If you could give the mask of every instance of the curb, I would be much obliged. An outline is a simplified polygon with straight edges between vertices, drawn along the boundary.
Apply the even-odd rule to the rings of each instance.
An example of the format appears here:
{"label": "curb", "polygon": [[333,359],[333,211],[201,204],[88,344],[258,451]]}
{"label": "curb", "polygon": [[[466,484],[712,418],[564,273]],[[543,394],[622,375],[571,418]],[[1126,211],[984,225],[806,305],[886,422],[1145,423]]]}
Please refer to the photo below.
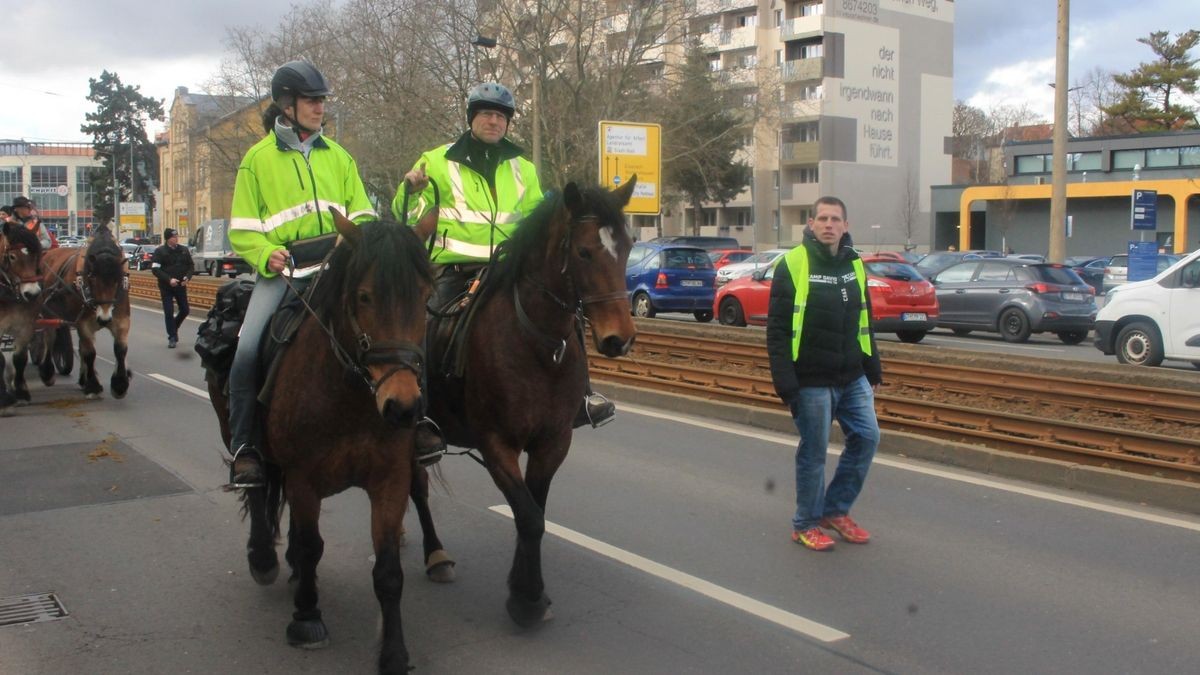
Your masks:
{"label": "curb", "polygon": [[[980,446],[886,430],[881,431],[880,453],[941,464],[988,475],[1031,482],[1041,485],[1126,501],[1182,513],[1200,515],[1200,484],[1163,479],[1057,460],[1015,454]],[[756,408],[689,396],[635,388],[594,377],[595,388],[615,401],[645,406],[707,419],[725,421],[782,433],[796,434],[791,417],[787,412]],[[842,442],[841,429],[835,425],[831,432],[831,441]]]}

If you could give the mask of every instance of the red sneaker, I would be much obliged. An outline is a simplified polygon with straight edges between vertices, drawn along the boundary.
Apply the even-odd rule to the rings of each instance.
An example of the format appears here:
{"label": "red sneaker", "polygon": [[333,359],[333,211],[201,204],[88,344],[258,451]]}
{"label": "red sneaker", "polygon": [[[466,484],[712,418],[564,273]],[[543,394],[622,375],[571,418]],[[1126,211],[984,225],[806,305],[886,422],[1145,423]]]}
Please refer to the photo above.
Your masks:
{"label": "red sneaker", "polygon": [[794,542],[802,545],[809,549],[816,551],[823,551],[832,548],[835,544],[834,540],[827,536],[817,527],[813,527],[807,530],[792,532],[792,539]]}
{"label": "red sneaker", "polygon": [[861,544],[865,544],[869,542],[871,536],[869,532],[862,528],[852,519],[847,514],[830,518],[823,518],[820,522],[821,527],[834,530],[846,541],[850,543]]}

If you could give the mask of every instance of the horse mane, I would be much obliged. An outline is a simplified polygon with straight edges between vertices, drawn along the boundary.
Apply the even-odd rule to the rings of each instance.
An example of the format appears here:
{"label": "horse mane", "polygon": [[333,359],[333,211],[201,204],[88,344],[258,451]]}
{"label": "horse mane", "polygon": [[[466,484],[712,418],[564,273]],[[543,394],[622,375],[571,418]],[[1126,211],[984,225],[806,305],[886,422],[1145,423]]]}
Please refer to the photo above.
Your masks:
{"label": "horse mane", "polygon": [[19,248],[23,247],[31,254],[35,256],[42,254],[42,246],[40,241],[36,234],[20,224],[14,223],[5,228],[5,235],[8,240],[9,248]]}
{"label": "horse mane", "polygon": [[354,291],[363,277],[374,268],[373,296],[375,304],[385,313],[399,310],[402,321],[414,321],[427,311],[419,295],[420,281],[430,286],[432,278],[427,252],[411,228],[390,222],[372,221],[361,225],[361,241],[352,247],[343,243],[335,247],[330,257],[328,267],[313,288],[310,301],[316,311],[325,318],[333,317],[355,302]]}
{"label": "horse mane", "polygon": [[101,225],[94,231],[91,242],[85,252],[86,265],[90,265],[91,273],[102,279],[110,282],[120,279],[123,275],[122,262],[124,254],[123,250],[119,247],[107,226]]}
{"label": "horse mane", "polygon": [[[521,220],[512,237],[497,245],[495,257],[496,261],[489,273],[491,278],[485,288],[493,291],[509,288],[521,278],[525,271],[528,262],[544,250],[553,218],[563,203],[562,191],[555,191],[547,196],[531,213]],[[608,190],[598,186],[585,186],[579,188],[586,210],[598,217],[602,224],[611,227],[615,223],[623,223],[620,209]]]}

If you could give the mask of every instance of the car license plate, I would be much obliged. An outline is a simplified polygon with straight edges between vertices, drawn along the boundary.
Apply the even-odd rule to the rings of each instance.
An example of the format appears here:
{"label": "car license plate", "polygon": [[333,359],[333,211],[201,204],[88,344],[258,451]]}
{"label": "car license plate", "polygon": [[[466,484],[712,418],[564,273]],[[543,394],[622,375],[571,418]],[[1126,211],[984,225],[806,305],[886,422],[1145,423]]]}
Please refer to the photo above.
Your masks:
{"label": "car license plate", "polygon": [[700,287],[704,284],[702,280],[681,280],[681,286],[688,287]]}
{"label": "car license plate", "polygon": [[1083,301],[1083,294],[1075,292],[1063,292],[1062,295],[1063,299],[1069,301]]}
{"label": "car license plate", "polygon": [[904,321],[924,321],[927,319],[927,315],[924,313],[902,313],[901,318]]}

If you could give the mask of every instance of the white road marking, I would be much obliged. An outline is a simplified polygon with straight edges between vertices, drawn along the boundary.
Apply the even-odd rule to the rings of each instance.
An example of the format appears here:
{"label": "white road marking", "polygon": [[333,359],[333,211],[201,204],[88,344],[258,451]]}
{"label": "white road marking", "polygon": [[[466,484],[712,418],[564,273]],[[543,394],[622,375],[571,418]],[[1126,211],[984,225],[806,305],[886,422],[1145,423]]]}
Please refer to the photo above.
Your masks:
{"label": "white road marking", "polygon": [[152,373],[147,376],[166,385],[176,388],[184,392],[202,399],[206,401],[210,401],[209,392],[157,373]]}
{"label": "white road marking", "polygon": [[[732,607],[820,641],[828,643],[848,638],[849,634],[778,608],[619,548],[546,520],[546,532],[601,555],[710,598]],[[489,509],[512,519],[511,508],[507,505],[497,505]]]}
{"label": "white road marking", "polygon": [[[1044,500],[1183,529],[1200,532],[1200,522],[1170,517],[1102,503],[1095,501],[1057,494],[1043,490],[1011,484],[876,455],[873,462],[898,469]],[[628,404],[617,403],[619,410],[648,417],[681,423],[696,427],[774,443],[794,448],[798,442],[796,437],[778,433],[762,432],[702,420]],[[841,446],[831,444],[828,452],[832,455],[841,455]]]}

